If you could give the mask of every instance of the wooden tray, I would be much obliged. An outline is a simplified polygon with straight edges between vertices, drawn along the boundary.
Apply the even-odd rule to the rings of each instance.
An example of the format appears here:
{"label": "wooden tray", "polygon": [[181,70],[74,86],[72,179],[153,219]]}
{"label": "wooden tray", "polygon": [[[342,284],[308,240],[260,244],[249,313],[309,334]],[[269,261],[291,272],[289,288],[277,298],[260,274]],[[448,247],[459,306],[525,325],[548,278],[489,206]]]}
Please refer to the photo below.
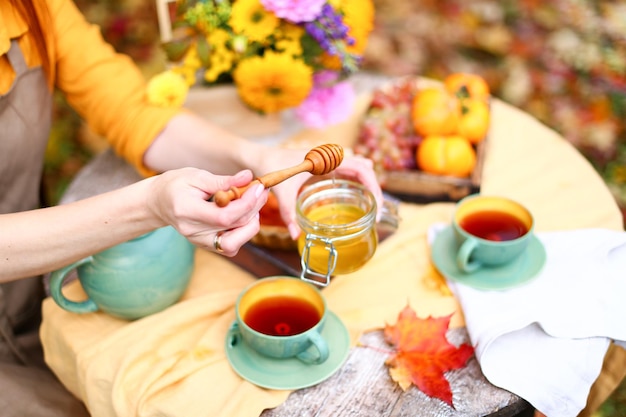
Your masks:
{"label": "wooden tray", "polygon": [[[378,167],[377,172],[379,181],[384,191],[404,201],[419,203],[428,203],[442,201],[450,201],[455,202],[468,195],[480,192],[480,187],[485,156],[488,140],[488,136],[478,144],[474,146],[476,153],[476,164],[470,176],[465,178],[429,174],[419,170],[388,170]],[[441,85],[439,81],[410,76],[404,76],[379,86],[374,93],[389,94],[399,86],[407,86],[416,92],[427,87]],[[368,106],[363,117],[367,117]]]}
{"label": "wooden tray", "polygon": [[476,147],[477,162],[469,178],[460,178],[428,174],[420,171],[386,171],[380,176],[381,186],[385,191],[404,201],[419,203],[427,203],[441,201],[457,201],[468,195],[480,192],[480,188],[485,154],[488,138],[484,138]]}

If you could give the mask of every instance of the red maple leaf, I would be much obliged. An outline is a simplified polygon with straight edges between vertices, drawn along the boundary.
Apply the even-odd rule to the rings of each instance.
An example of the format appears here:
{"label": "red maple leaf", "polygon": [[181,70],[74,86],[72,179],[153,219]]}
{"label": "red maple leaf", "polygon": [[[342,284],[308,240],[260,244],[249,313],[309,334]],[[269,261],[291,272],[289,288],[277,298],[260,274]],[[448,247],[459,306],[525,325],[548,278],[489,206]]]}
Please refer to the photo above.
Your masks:
{"label": "red maple leaf", "polygon": [[428,396],[440,399],[453,407],[452,398],[452,393],[449,383],[445,377],[445,372],[456,369],[462,368],[474,353],[473,347],[468,344],[462,344],[457,347],[449,343],[446,337],[446,333],[452,315],[435,318],[420,319],[408,305],[400,312],[396,325],[386,325],[384,331],[385,340],[394,347],[394,353],[387,359],[386,364],[390,366],[389,370],[391,377],[405,391],[412,383]]}

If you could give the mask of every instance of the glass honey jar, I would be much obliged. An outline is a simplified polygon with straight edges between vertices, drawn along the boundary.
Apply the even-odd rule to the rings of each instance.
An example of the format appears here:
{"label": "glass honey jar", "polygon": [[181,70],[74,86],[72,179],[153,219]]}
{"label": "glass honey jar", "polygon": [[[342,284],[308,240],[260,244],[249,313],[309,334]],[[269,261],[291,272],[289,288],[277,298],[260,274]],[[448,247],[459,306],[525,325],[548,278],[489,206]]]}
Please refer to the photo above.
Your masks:
{"label": "glass honey jar", "polygon": [[298,248],[301,258],[301,279],[322,286],[328,285],[331,276],[351,273],[361,268],[375,253],[378,242],[376,227],[376,216],[377,208],[374,196],[366,187],[354,181],[330,178],[316,182],[304,187],[298,197],[296,204],[297,221],[302,231],[298,241]]}

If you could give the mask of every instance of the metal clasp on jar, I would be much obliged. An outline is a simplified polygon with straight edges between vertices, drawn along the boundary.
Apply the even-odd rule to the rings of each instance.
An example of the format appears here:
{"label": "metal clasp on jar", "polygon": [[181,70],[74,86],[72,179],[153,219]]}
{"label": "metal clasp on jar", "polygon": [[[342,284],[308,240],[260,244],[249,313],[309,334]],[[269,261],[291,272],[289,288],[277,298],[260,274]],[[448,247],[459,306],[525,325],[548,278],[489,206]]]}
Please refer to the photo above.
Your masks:
{"label": "metal clasp on jar", "polygon": [[[308,233],[305,238],[305,245],[304,245],[301,257],[301,267],[302,269],[300,277],[303,280],[316,285],[326,286],[330,283],[330,279],[335,269],[337,262],[337,251],[333,243],[334,238],[321,237]],[[309,268],[310,261],[311,247],[315,245],[315,241],[320,241],[323,245],[325,250],[329,251],[326,274],[316,272]]]}

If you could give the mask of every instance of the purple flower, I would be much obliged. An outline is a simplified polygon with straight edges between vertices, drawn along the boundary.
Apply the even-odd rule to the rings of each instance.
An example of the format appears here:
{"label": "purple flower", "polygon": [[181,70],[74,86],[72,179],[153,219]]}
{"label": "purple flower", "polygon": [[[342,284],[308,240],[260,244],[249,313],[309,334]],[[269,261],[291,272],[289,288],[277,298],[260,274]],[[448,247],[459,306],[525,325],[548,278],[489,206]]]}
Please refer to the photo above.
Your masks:
{"label": "purple flower", "polygon": [[320,45],[326,51],[333,55],[338,55],[341,53],[335,49],[335,42],[339,40],[346,40],[348,43],[353,42],[348,36],[349,28],[344,24],[342,15],[335,11],[332,6],[328,4],[324,4],[320,11],[321,13],[319,17],[313,21],[304,24],[305,29]]}
{"label": "purple flower", "polygon": [[354,39],[349,36],[349,27],[343,22],[343,16],[330,5],[327,3],[322,6],[320,15],[313,21],[303,23],[303,26],[310,37],[314,39],[320,46],[325,51],[332,55],[339,57],[342,65],[344,72],[349,74],[355,72],[359,63],[359,57],[347,51],[346,46],[354,45]]}
{"label": "purple flower", "polygon": [[347,81],[332,84],[332,81],[338,77],[336,73],[325,71],[314,76],[314,88],[306,99],[295,110],[296,115],[303,124],[309,127],[316,128],[321,128],[341,122],[347,119],[353,111],[356,97],[351,84]]}
{"label": "purple flower", "polygon": [[317,18],[322,11],[322,8],[326,2],[326,0],[259,0],[265,9],[274,13],[277,17],[285,19],[294,23],[309,22]]}

